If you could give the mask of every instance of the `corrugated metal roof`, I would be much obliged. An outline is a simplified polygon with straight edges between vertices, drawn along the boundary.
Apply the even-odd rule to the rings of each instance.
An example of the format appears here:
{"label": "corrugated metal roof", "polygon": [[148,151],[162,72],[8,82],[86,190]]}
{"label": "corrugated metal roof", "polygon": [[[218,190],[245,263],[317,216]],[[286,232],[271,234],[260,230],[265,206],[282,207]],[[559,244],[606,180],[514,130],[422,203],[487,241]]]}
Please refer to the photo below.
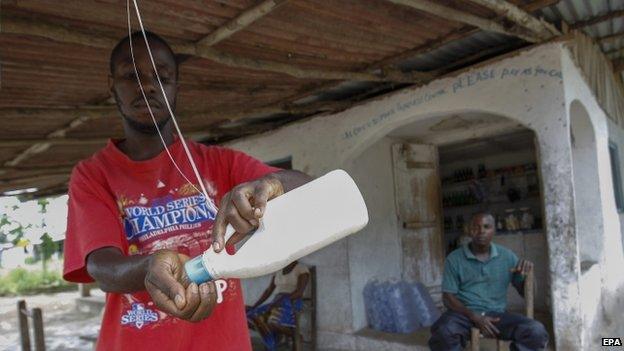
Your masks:
{"label": "corrugated metal roof", "polygon": [[[439,74],[457,69],[528,44],[517,38],[478,30],[470,26],[384,0],[289,0],[273,11],[215,46],[219,51],[246,58],[289,64],[303,69],[352,71],[373,70],[394,65],[405,72],[414,70]],[[0,134],[0,141],[44,138],[50,133],[67,126],[77,116],[67,112],[76,107],[105,106],[109,110],[77,127],[68,129],[66,137],[98,140],[122,134],[114,104],[108,90],[108,47],[54,40],[43,35],[0,32],[2,93],[0,97],[0,114],[3,124]],[[198,57],[186,58],[181,66],[178,111],[183,130],[212,130],[215,142],[265,130],[316,112],[272,112],[271,108],[286,106],[289,110],[300,105],[326,101],[357,101],[403,87],[405,83],[377,83],[295,78],[286,74],[246,68],[235,68]],[[113,41],[127,34],[125,0],[65,0],[61,2],[22,0],[2,0],[2,21],[18,19],[36,25],[45,24],[64,28],[69,31]],[[148,29],[162,35],[173,44],[192,43],[207,35],[259,2],[254,0],[155,0],[141,3],[143,19]],[[53,191],[62,190],[67,177],[59,177],[56,189],[39,179],[16,181],[25,169],[50,168],[55,164],[66,167],[89,155],[98,143],[77,147],[57,145],[21,161],[19,173],[7,168],[0,172],[0,192],[15,186],[35,186]],[[511,0],[516,4],[557,24],[561,20],[572,23],[615,10],[624,9],[624,0]],[[435,0],[436,3],[509,25],[499,14],[465,0]],[[586,31],[595,38],[624,31],[624,18],[620,18],[587,27]],[[5,164],[29,147],[7,144],[0,147],[0,159]],[[233,123],[227,120],[244,109],[262,110]],[[622,47],[624,39],[603,45],[606,51]],[[44,115],[35,110],[46,108]]]}
{"label": "corrugated metal roof", "polygon": [[[562,0],[557,5],[548,7],[538,11],[545,19],[552,23],[560,23],[562,20],[571,25],[617,11],[624,11],[624,1],[620,0]],[[624,16],[619,16],[597,23],[580,28],[585,33],[593,38],[598,40],[607,36],[619,33],[624,33]],[[613,41],[600,44],[605,53],[614,52],[608,55],[613,59],[623,57],[622,52],[616,52],[624,47],[624,35]]]}

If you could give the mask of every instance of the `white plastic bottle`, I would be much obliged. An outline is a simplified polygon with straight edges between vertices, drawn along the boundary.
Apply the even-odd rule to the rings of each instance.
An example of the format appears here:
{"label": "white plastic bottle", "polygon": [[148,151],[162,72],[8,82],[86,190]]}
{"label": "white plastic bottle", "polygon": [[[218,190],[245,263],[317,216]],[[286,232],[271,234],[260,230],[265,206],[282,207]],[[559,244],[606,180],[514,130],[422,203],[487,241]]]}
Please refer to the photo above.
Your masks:
{"label": "white plastic bottle", "polygon": [[[224,250],[216,254],[211,247],[201,255],[190,260],[185,265],[185,270],[191,281],[197,283],[224,278],[250,278],[268,274],[283,268],[293,261],[320,249],[362,229],[368,222],[368,212],[361,194],[352,178],[344,170],[335,170],[302,186],[271,200],[267,204],[260,228],[254,233],[234,255],[227,254]],[[225,241],[233,234],[234,230],[228,225]]]}

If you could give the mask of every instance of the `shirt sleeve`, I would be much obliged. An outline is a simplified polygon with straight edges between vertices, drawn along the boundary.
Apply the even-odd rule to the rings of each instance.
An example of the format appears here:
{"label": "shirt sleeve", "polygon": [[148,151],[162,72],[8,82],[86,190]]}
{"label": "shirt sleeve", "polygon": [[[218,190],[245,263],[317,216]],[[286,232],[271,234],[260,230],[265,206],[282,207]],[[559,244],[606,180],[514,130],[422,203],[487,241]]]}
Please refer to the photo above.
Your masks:
{"label": "shirt sleeve", "polygon": [[89,275],[86,268],[86,259],[88,254],[97,249],[105,247],[118,247],[122,252],[126,252],[126,241],[123,233],[120,216],[117,210],[116,203],[113,198],[107,198],[80,170],[76,168],[72,175],[69,186],[68,214],[65,244],[63,278],[68,281],[86,283],[95,281]]}
{"label": "shirt sleeve", "polygon": [[447,258],[445,261],[444,268],[442,286],[442,291],[453,294],[457,294],[459,291],[459,277],[457,273],[456,268],[452,261]]}
{"label": "shirt sleeve", "polygon": [[271,173],[273,173],[281,170],[282,169],[267,165],[260,161],[242,152],[225,148],[226,151],[229,165],[230,174],[230,178],[232,182],[232,187],[242,183],[248,182],[259,178]]}

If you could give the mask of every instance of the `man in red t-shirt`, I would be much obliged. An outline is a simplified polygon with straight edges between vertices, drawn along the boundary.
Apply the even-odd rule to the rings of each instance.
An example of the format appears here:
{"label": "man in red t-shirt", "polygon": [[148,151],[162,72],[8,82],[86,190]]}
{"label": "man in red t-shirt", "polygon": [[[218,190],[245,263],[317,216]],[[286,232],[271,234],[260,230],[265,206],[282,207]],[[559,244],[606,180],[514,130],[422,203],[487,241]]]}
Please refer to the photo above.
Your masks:
{"label": "man in red t-shirt", "polygon": [[[188,145],[210,199],[201,194],[180,140],[173,132],[172,123],[141,33],[134,33],[132,39],[138,77],[135,73],[127,36],[114,48],[110,59],[111,89],[122,117],[125,139],[109,141],[107,146],[88,159],[82,161],[74,168],[69,187],[69,207],[65,254],[64,279],[74,282],[96,282],[107,293],[105,310],[97,346],[97,350],[201,350],[238,351],[251,349],[240,284],[236,279],[219,280],[199,285],[189,282],[183,267],[186,260],[212,247],[217,251],[228,249],[259,225],[267,201],[310,180],[301,172],[281,170],[266,165],[243,153],[219,147],[209,147],[192,142]],[[178,83],[178,67],[172,50],[163,39],[152,33],[146,33],[168,101],[175,105]],[[224,243],[225,227],[229,222],[237,232],[228,243]],[[144,99],[138,86],[137,77],[141,80],[149,105]],[[165,150],[158,134],[159,129],[167,146]],[[179,172],[172,162],[168,152],[180,167]],[[156,122],[152,121],[148,108],[152,109]]]}

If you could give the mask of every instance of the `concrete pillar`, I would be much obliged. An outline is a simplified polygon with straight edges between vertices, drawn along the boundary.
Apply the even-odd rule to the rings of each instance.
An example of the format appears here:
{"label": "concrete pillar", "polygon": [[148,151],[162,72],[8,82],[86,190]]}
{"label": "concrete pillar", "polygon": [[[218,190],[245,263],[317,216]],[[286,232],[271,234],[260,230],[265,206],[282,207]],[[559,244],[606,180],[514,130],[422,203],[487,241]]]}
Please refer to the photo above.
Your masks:
{"label": "concrete pillar", "polygon": [[[551,294],[553,321],[555,333],[551,338],[555,343],[558,350],[574,351],[583,349],[583,339],[581,331],[583,326],[580,299],[579,279],[580,273],[579,254],[575,226],[574,201],[572,163],[570,145],[570,133],[566,123],[553,123],[536,130],[538,141],[544,201],[545,221],[548,245],[551,286]],[[553,116],[549,116],[549,120],[558,121]],[[562,109],[561,114],[566,114]]]}

